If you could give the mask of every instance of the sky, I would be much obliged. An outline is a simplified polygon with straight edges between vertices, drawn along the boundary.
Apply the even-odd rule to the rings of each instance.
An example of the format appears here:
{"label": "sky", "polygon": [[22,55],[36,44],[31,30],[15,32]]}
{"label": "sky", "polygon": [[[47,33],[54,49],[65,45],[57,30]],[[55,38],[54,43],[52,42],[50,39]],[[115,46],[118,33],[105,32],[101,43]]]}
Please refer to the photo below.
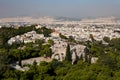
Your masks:
{"label": "sky", "polygon": [[37,17],[46,16],[63,17],[73,17],[80,18],[103,17],[107,17],[111,16],[120,17],[120,0],[0,0],[0,18],[9,17],[26,16],[33,16]]}

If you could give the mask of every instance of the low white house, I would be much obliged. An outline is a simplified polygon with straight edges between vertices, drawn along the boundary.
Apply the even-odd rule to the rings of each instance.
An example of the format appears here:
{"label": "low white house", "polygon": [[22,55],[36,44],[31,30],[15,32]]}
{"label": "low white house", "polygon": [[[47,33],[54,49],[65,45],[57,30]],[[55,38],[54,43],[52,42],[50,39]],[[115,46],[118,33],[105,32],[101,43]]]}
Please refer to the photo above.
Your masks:
{"label": "low white house", "polygon": [[59,33],[57,32],[53,32],[52,34],[51,32],[51,37],[59,37]]}
{"label": "low white house", "polygon": [[91,59],[91,63],[96,63],[98,59],[98,57],[92,57]]}
{"label": "low white house", "polygon": [[3,27],[1,26],[0,26],[1,29]]}
{"label": "low white house", "polygon": [[40,25],[35,26],[36,29],[42,28],[42,26]]}
{"label": "low white house", "polygon": [[34,31],[30,31],[30,32],[25,33],[22,35],[18,35],[14,37],[12,37],[9,41],[8,39],[8,44],[13,45],[11,44],[15,42],[20,43],[18,42],[22,43],[21,42],[27,43],[31,42],[35,42],[36,39],[44,39],[44,35],[42,34],[38,34]]}

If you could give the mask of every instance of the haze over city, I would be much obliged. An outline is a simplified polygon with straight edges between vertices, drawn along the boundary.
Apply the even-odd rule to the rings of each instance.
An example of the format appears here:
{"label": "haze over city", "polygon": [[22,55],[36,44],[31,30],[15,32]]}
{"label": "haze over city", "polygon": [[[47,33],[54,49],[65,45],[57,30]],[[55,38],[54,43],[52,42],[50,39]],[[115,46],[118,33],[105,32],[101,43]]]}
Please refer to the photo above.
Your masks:
{"label": "haze over city", "polygon": [[120,80],[120,0],[0,0],[0,80]]}
{"label": "haze over city", "polygon": [[0,0],[0,18],[13,17],[17,17],[17,16],[21,17],[22,15],[22,17],[26,16],[37,17],[46,16],[63,17],[67,17],[84,18],[90,18],[103,17],[107,17],[111,16],[120,17],[120,7],[119,9],[120,5],[120,0]]}

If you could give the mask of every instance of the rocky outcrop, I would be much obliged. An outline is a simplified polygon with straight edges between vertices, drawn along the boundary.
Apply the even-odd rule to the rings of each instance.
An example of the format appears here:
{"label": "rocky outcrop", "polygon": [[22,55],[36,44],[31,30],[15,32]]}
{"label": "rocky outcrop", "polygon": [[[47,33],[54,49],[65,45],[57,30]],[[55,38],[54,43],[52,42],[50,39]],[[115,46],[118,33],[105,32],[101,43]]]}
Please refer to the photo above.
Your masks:
{"label": "rocky outcrop", "polygon": [[76,45],[71,49],[71,53],[72,57],[71,55],[72,63],[73,64],[76,62],[74,61],[78,61],[77,60],[82,58],[84,62],[85,60],[85,55],[84,50],[85,46],[81,45]]}
{"label": "rocky outcrop", "polygon": [[[82,57],[83,61],[85,61],[85,53],[84,53],[84,48],[86,47],[82,45],[77,45],[75,44],[75,45],[70,45],[71,49],[70,51],[71,52],[71,60],[72,60],[72,64],[74,64],[78,59],[81,59]],[[57,44],[57,47],[55,47],[56,45],[55,43],[54,46],[52,47],[52,50],[53,50],[54,54],[52,55],[52,57],[51,57],[52,59],[56,59],[60,61],[63,61],[65,59],[65,56],[66,56],[66,43],[65,46],[62,46],[60,43],[62,42],[59,42],[59,44]],[[58,45],[60,45],[58,46]],[[62,44],[63,44],[63,43]],[[60,46],[60,47],[59,47]]]}

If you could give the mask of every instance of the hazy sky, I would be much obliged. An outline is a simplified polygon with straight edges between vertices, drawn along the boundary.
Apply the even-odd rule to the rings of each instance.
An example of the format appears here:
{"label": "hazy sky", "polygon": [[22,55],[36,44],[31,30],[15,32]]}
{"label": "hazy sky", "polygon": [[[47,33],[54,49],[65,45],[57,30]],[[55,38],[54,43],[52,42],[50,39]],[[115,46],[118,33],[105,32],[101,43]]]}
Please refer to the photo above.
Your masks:
{"label": "hazy sky", "polygon": [[4,17],[8,17],[25,16],[55,16],[72,17],[86,17],[84,18],[91,17],[104,17],[104,16],[106,17],[111,16],[120,17],[120,0],[0,0],[0,18]]}

